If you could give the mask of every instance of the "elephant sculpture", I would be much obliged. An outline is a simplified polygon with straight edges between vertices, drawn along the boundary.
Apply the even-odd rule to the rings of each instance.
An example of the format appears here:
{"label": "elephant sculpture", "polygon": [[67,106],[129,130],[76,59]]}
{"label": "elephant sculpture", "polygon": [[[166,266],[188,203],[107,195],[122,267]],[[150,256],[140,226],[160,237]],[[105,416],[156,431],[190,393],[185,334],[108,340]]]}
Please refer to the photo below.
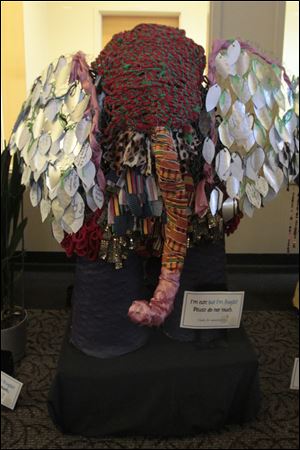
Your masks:
{"label": "elephant sculpture", "polygon": [[128,311],[129,321],[151,327],[159,327],[171,313],[188,247],[196,245],[199,235],[212,237],[232,232],[236,229],[243,214],[250,216],[268,200],[276,196],[279,190],[297,177],[299,170],[298,111],[298,80],[290,80],[282,66],[246,43],[236,40],[215,41],[208,62],[208,75],[204,76],[206,61],[204,49],[186,36],[183,30],[161,25],[141,24],[131,30],[114,35],[95,61],[89,65],[82,51],[70,56],[62,56],[48,67],[35,81],[16,122],[9,143],[11,153],[19,152],[23,184],[29,187],[32,205],[40,207],[42,220],[50,220],[54,237],[70,256],[74,253],[94,261],[99,259],[115,264],[116,270],[122,270],[128,251],[134,251],[145,256],[162,256],[162,266],[158,284],[151,299],[134,299]]}

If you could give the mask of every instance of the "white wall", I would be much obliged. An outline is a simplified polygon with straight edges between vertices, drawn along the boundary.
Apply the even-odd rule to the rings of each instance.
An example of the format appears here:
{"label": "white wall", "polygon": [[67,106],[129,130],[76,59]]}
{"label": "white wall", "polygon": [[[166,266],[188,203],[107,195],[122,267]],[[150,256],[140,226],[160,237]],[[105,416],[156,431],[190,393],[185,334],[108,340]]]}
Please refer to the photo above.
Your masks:
{"label": "white wall", "polygon": [[127,2],[123,1],[112,1],[108,2],[94,1],[24,1],[25,58],[26,62],[26,79],[27,89],[29,89],[33,81],[50,62],[64,53],[71,53],[81,50],[93,58],[98,55],[102,47],[101,14],[148,14],[178,14],[180,27],[186,30],[188,36],[205,47],[207,42],[209,10],[209,1],[196,2],[192,1],[146,1],[142,2],[136,1]]}
{"label": "white wall", "polygon": [[299,1],[286,1],[285,24],[284,38],[283,57],[283,63],[287,70],[288,76],[295,75],[299,75]]}
{"label": "white wall", "polygon": [[[289,231],[291,204],[293,192],[295,192],[297,197],[298,191],[298,187],[294,185],[290,187],[290,191],[282,189],[276,198],[267,204],[264,208],[255,211],[253,218],[248,218],[246,215],[242,220],[238,229],[234,234],[226,238],[226,251],[229,253],[252,253],[256,254],[267,253],[278,253],[283,254],[287,252],[287,247]],[[299,237],[297,235],[296,248],[290,248],[290,253],[299,253]]]}

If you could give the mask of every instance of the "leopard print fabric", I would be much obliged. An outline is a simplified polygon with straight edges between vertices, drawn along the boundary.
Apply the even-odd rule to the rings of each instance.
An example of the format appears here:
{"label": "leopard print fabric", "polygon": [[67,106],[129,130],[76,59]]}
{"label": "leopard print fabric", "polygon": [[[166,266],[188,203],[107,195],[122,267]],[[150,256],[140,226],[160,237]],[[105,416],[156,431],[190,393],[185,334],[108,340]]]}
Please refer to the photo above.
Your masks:
{"label": "leopard print fabric", "polygon": [[[123,167],[138,167],[142,175],[152,175],[154,162],[151,153],[151,146],[149,137],[144,133],[136,132],[131,130],[127,130],[119,133],[114,139],[103,145],[104,149],[103,158],[109,165],[110,169],[114,170],[119,175]],[[172,131],[172,135],[177,152],[180,164],[180,169],[183,174],[189,172],[189,165],[193,159],[199,156],[201,151],[201,142],[197,135],[196,131],[192,127],[188,127],[187,130],[180,129]]]}
{"label": "leopard print fabric", "polygon": [[197,135],[196,131],[191,127],[190,127],[187,132],[182,129],[174,130],[172,134],[174,140],[178,155],[180,164],[180,169],[182,174],[189,172],[189,166],[193,159],[201,155],[201,142]]}
{"label": "leopard print fabric", "polygon": [[142,174],[146,174],[149,175],[149,167],[151,168],[151,164],[149,165],[150,147],[150,141],[146,135],[142,133],[129,130],[122,132],[120,132],[116,138],[108,143],[103,145],[104,148],[103,159],[109,163],[110,168],[119,175],[123,166],[132,167],[139,167]]}

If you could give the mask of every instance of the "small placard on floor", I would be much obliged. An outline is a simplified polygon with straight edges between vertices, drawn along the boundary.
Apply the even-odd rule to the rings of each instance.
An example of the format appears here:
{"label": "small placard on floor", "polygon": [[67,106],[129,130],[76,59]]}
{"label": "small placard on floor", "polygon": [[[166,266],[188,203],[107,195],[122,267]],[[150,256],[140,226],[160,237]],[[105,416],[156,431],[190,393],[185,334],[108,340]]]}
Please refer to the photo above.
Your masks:
{"label": "small placard on floor", "polygon": [[295,358],[293,371],[291,380],[290,389],[299,390],[299,357],[297,358]]}
{"label": "small placard on floor", "polygon": [[23,383],[22,383],[10,376],[4,372],[1,371],[1,404],[6,407],[13,410],[14,409],[20,393]]}

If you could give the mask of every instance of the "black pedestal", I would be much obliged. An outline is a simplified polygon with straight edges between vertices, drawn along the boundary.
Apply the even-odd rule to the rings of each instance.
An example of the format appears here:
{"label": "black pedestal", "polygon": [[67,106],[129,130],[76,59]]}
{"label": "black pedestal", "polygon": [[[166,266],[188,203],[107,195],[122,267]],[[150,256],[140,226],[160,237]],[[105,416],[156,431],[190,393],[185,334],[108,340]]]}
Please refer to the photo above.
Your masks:
{"label": "black pedestal", "polygon": [[52,384],[48,400],[49,412],[54,422],[63,432],[88,436],[127,435],[168,436],[183,436],[219,428],[228,423],[243,423],[254,418],[259,410],[260,396],[257,358],[243,328],[229,330],[225,338],[218,342],[218,346],[212,349],[199,349],[195,344],[179,342],[169,339],[159,330],[153,331],[152,339],[142,348],[134,352],[112,359],[100,359],[85,355],[70,344],[68,336],[63,345],[56,375]]}

